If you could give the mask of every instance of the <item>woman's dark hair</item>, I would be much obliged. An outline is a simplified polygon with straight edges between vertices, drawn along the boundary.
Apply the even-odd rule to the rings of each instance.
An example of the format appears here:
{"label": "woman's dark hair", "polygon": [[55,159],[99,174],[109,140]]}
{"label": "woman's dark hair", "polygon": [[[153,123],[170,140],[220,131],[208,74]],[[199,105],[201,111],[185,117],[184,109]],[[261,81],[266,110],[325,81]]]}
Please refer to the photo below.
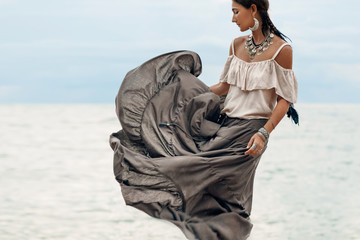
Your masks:
{"label": "woman's dark hair", "polygon": [[270,18],[268,13],[269,5],[269,1],[267,0],[232,0],[235,2],[242,5],[243,6],[247,9],[249,9],[253,3],[254,4],[256,5],[262,20],[262,33],[265,35],[270,31],[285,41],[286,41],[285,38],[289,39],[291,41],[287,36],[282,33],[275,27]]}

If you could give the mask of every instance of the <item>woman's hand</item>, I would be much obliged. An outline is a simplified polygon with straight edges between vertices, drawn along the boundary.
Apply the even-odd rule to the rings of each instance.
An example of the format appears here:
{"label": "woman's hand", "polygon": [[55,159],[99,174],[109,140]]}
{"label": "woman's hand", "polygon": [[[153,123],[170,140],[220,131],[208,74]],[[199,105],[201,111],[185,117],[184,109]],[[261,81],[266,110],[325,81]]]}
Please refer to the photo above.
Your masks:
{"label": "woman's hand", "polygon": [[264,144],[265,143],[263,138],[257,133],[255,133],[251,138],[247,146],[247,150],[248,149],[245,153],[245,155],[257,156],[261,154],[263,150]]}

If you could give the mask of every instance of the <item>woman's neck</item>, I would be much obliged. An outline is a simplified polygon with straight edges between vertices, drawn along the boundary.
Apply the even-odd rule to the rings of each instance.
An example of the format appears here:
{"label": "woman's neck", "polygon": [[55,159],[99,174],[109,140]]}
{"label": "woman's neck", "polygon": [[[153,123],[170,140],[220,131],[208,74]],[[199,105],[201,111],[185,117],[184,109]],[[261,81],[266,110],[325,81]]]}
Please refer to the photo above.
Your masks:
{"label": "woman's neck", "polygon": [[253,38],[256,45],[257,43],[257,45],[262,43],[265,40],[266,36],[264,36],[262,32],[261,26],[261,24],[257,30],[252,32]]}

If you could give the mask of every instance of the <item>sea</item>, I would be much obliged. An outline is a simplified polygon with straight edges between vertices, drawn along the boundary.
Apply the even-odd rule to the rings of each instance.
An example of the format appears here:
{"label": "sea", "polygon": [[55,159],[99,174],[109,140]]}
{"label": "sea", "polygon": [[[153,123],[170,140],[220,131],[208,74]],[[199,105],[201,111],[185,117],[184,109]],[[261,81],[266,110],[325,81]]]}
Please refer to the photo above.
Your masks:
{"label": "sea", "polygon": [[[170,223],[150,217],[140,211],[125,205],[119,185],[115,180],[113,172],[113,153],[108,143],[109,135],[121,129],[113,104],[81,104],[77,105],[45,104],[1,104],[0,109],[0,240],[186,240],[180,229]],[[360,104],[298,104],[296,107],[300,116],[300,125],[295,125],[289,118],[284,118],[271,135],[268,147],[261,160],[256,173],[251,218],[254,225],[250,240],[360,240],[360,126],[358,121],[360,116]]]}

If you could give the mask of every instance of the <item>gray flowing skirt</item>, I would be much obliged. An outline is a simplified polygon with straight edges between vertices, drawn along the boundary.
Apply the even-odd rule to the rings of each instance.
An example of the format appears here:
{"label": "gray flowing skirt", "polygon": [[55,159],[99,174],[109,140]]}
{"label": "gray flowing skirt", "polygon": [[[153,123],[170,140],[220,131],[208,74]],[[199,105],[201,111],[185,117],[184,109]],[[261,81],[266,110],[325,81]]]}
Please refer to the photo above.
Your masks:
{"label": "gray flowing skirt", "polygon": [[243,155],[247,151],[246,147],[251,137],[268,121],[264,119],[245,120],[226,117],[222,122],[221,126],[216,133],[210,140],[203,142],[198,146],[201,151],[199,153],[180,156],[152,158],[137,151],[136,147],[128,141],[121,131],[111,136],[110,142],[114,152],[114,172],[117,180],[120,184],[126,204],[139,209],[154,217],[167,220],[177,225],[184,233],[188,239],[215,240],[238,240],[247,239],[251,231],[252,225],[249,218],[251,211],[255,171],[261,156],[255,156]]}
{"label": "gray flowing skirt", "polygon": [[114,153],[114,174],[121,187],[122,194],[126,204],[141,210],[154,217],[167,220],[177,225],[184,233],[188,239],[215,240],[243,240],[249,236],[252,226],[249,218],[251,211],[254,176],[260,157],[256,157],[245,155],[247,145],[250,139],[268,120],[244,120],[229,118],[218,120],[224,99],[211,92],[207,85],[197,78],[201,72],[201,60],[196,53],[188,51],[179,51],[161,55],[150,60],[129,72],[123,80],[116,99],[116,111],[123,130],[110,135],[110,143]]}

